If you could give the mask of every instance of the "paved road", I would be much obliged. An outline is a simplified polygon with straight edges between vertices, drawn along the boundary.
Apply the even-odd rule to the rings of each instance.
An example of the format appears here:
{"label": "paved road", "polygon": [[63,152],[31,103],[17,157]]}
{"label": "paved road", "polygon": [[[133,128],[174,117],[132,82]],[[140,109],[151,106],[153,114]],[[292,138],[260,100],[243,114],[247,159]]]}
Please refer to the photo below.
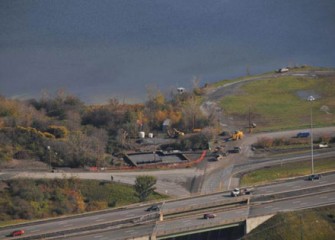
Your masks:
{"label": "paved road", "polygon": [[[324,175],[319,181],[307,181],[303,178],[295,180],[287,181],[255,188],[252,197],[256,199],[252,201],[250,216],[256,216],[262,214],[268,214],[280,211],[285,211],[320,205],[321,204],[335,204],[334,184],[335,180],[335,173]],[[103,212],[97,215],[92,214],[82,215],[78,218],[66,218],[49,221],[35,223],[24,226],[7,228],[0,228],[0,238],[5,236],[10,232],[18,228],[22,228],[27,232],[26,236],[68,230],[75,228],[81,228],[96,225],[107,224],[124,219],[130,219],[142,217],[141,220],[146,220],[145,216],[154,215],[152,219],[158,219],[155,212],[149,213],[145,211],[148,205],[131,208]],[[203,213],[198,211],[193,215],[184,215],[177,219],[159,222],[154,231],[160,234],[164,231],[171,229],[178,230],[180,226],[192,228],[200,228],[207,224],[219,224],[226,223],[234,219],[245,218],[249,213],[248,206],[230,210],[222,208],[216,208],[208,211],[213,211],[217,214],[217,218],[206,221],[202,219]],[[163,205],[162,212],[174,211],[180,213],[193,207],[195,209],[217,205],[219,203],[228,202],[236,199],[229,196],[229,192],[219,192],[219,193],[172,201],[166,201]],[[94,233],[94,236],[100,239],[110,236],[110,230],[112,226],[111,224],[99,233]],[[258,199],[269,194],[277,194],[276,199],[283,199],[279,201],[270,201],[267,199]],[[142,230],[137,233],[147,233],[150,228],[145,224]],[[301,195],[305,195],[305,197],[294,196],[294,194],[285,194],[289,191]],[[131,227],[124,236],[129,236],[132,232]],[[297,192],[302,190],[306,192]]]}
{"label": "paved road", "polygon": [[188,183],[195,177],[203,175],[203,171],[195,168],[188,168],[186,169],[165,170],[151,171],[146,171],[120,172],[67,172],[59,173],[24,171],[4,171],[0,172],[0,178],[17,178],[21,177],[26,178],[64,178],[74,177],[82,179],[92,179],[110,181],[112,175],[114,181],[129,184],[134,184],[136,177],[140,175],[149,175],[157,177],[157,183],[156,185],[157,191],[163,194],[167,194],[173,197],[186,197],[191,195],[187,187]]}
{"label": "paved road", "polygon": [[[285,157],[281,159],[277,157],[272,157],[257,160],[250,146],[260,138],[267,137],[279,138],[280,137],[291,137],[296,135],[300,130],[292,130],[288,131],[254,134],[248,134],[241,140],[230,143],[242,148],[242,152],[239,154],[231,154],[220,161],[214,162],[209,162],[205,171],[205,175],[201,190],[202,193],[209,193],[214,191],[232,189],[239,186],[239,178],[232,178],[233,175],[239,172],[244,172],[260,168],[285,162],[301,161],[310,158],[310,153],[302,155],[294,154],[289,157]],[[326,133],[331,135],[335,135],[335,127],[327,127],[325,128],[316,128],[313,130],[315,138]],[[335,156],[335,151],[323,149],[319,151],[314,151],[314,155],[315,159],[324,157]]]}
{"label": "paved road", "polygon": [[132,239],[136,237],[146,236],[150,236],[152,233],[154,229],[155,225],[153,224],[145,224],[147,225],[132,226],[128,228],[124,229],[125,228],[119,229],[107,229],[104,231],[99,231],[95,233],[89,232],[79,236],[67,236],[63,238],[58,238],[61,239],[82,240],[111,240],[111,239],[115,240],[119,240]]}
{"label": "paved road", "polygon": [[322,193],[315,195],[305,196],[300,198],[290,199],[280,201],[276,201],[256,206],[252,206],[250,209],[250,213],[249,217],[254,217],[258,216],[274,214],[278,212],[294,211],[309,208],[313,208],[321,206],[329,205],[329,203],[335,204],[335,191],[331,191],[333,192],[328,192]]}

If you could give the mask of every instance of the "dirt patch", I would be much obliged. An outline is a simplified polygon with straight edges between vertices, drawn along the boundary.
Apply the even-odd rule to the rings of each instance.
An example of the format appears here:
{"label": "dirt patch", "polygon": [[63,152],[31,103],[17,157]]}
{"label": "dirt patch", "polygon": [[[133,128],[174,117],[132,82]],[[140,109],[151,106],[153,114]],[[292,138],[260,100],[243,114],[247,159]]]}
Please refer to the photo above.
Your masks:
{"label": "dirt patch", "polygon": [[34,160],[23,160],[13,159],[12,161],[4,163],[1,164],[1,168],[4,169],[23,169],[27,170],[31,169],[46,170],[48,169],[48,165],[42,162]]}

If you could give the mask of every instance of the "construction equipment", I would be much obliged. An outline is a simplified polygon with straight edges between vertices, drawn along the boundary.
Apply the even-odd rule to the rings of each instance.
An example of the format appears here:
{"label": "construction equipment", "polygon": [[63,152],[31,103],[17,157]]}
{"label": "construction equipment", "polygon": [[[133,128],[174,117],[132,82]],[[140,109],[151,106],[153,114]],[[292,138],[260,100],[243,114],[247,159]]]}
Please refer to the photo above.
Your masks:
{"label": "construction equipment", "polygon": [[244,135],[242,131],[238,130],[236,131],[235,131],[233,135],[231,137],[232,140],[237,140],[242,139]]}
{"label": "construction equipment", "polygon": [[174,138],[176,138],[184,136],[185,134],[184,132],[180,131],[175,128],[169,128],[171,129],[167,129],[167,133],[169,137]]}

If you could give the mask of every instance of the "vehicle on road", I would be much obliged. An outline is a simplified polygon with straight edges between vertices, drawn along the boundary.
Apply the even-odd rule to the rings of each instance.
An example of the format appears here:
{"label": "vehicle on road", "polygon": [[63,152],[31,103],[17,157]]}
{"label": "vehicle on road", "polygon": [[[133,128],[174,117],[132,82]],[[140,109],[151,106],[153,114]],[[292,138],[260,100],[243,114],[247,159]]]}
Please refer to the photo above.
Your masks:
{"label": "vehicle on road", "polygon": [[160,209],[159,205],[153,205],[151,206],[145,210],[148,211],[150,212],[151,211],[159,211]]}
{"label": "vehicle on road", "polygon": [[209,159],[212,161],[216,161],[223,160],[225,155],[226,156],[229,154],[227,152],[223,152],[221,153],[217,153],[213,154],[213,158]]}
{"label": "vehicle on road", "polygon": [[299,132],[296,136],[296,138],[306,138],[310,136],[310,133],[308,132]]}
{"label": "vehicle on road", "polygon": [[253,189],[254,188],[245,188],[239,189],[241,188],[235,188],[235,189],[231,191],[231,196],[234,197],[245,195],[250,195],[252,193]]}
{"label": "vehicle on road", "polygon": [[235,147],[227,152],[231,153],[240,153],[241,151],[241,147]]}
{"label": "vehicle on road", "polygon": [[216,214],[210,213],[205,213],[203,217],[205,219],[209,219],[217,217],[216,216]]}
{"label": "vehicle on road", "polygon": [[24,230],[16,230],[10,233],[10,235],[11,237],[20,236],[24,234],[25,233]]}
{"label": "vehicle on road", "polygon": [[318,180],[321,179],[321,175],[319,174],[313,174],[309,176],[308,179],[310,181]]}
{"label": "vehicle on road", "polygon": [[320,143],[319,146],[319,148],[327,148],[330,146],[326,143]]}

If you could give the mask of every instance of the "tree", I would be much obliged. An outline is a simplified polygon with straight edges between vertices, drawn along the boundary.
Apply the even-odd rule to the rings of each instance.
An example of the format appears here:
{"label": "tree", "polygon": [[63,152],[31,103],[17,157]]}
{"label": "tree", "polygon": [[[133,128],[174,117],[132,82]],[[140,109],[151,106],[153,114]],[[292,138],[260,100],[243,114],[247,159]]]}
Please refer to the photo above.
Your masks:
{"label": "tree", "polygon": [[156,188],[154,185],[156,184],[157,180],[154,176],[138,176],[136,179],[135,183],[134,188],[141,202],[145,201],[154,191]]}

